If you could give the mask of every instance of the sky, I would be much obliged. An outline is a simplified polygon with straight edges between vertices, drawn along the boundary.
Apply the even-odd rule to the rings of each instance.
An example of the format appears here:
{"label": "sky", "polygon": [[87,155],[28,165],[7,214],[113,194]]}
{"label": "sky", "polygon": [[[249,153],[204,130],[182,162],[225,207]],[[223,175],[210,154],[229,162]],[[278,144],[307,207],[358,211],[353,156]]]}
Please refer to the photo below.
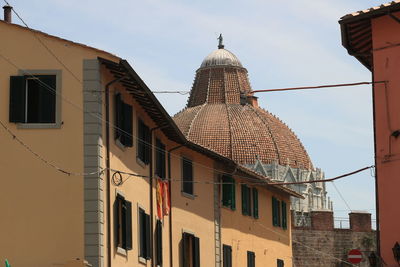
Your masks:
{"label": "sky", "polygon": [[[122,1],[86,0],[7,0],[31,28],[108,51],[127,60],[150,88],[155,91],[187,91],[191,89],[195,74],[203,59],[216,48],[218,34],[223,33],[225,47],[236,55],[247,69],[253,90],[366,81],[371,81],[371,73],[353,57],[349,55],[342,45],[338,21],[343,15],[384,3],[371,0],[297,0],[284,2],[266,0],[196,1],[170,0]],[[307,150],[315,167],[322,168],[327,179],[374,164],[371,86],[358,86],[315,90],[266,93],[258,94],[260,106],[275,114],[295,132]],[[350,210],[361,210],[371,212],[375,218],[375,202],[374,179],[369,171],[335,181],[337,189],[327,182],[328,195],[332,198],[336,218],[346,217]],[[188,95],[169,94],[161,95],[156,95],[171,116],[185,107]],[[22,24],[14,15],[12,22]]]}

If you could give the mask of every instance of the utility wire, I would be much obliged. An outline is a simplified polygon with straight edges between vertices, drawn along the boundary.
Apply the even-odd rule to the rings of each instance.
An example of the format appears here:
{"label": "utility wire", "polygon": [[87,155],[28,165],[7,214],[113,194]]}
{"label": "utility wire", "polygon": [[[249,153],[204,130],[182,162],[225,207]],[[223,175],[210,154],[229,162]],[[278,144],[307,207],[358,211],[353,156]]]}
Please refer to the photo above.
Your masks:
{"label": "utility wire", "polygon": [[353,211],[350,207],[346,200],[345,200],[343,196],[336,186],[334,182],[332,180],[332,184],[339,195],[340,197],[343,201],[347,207],[351,212]]}
{"label": "utility wire", "polygon": [[376,81],[374,82],[357,82],[353,83],[335,84],[328,85],[310,86],[298,87],[284,88],[270,89],[258,90],[254,90],[249,93],[252,93],[271,92],[281,91],[300,90],[319,89],[323,88],[342,87],[354,86],[363,85],[376,84],[383,83],[387,83],[387,81]]}

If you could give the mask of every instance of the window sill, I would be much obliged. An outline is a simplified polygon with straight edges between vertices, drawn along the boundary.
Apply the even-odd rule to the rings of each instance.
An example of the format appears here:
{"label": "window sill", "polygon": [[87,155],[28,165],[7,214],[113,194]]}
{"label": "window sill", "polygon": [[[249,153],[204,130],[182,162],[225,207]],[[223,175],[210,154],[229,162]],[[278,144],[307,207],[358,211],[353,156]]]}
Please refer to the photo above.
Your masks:
{"label": "window sill", "polygon": [[127,250],[121,247],[117,247],[117,251],[116,252],[121,255],[126,256],[127,256]]}
{"label": "window sill", "polygon": [[62,122],[58,122],[56,123],[17,123],[17,128],[20,129],[60,129],[63,123]]}
{"label": "window sill", "polygon": [[119,139],[115,139],[115,143],[117,147],[119,147],[122,151],[126,151],[126,147],[121,143]]}
{"label": "window sill", "polygon": [[138,262],[142,264],[147,265],[147,259],[140,256],[138,258]]}
{"label": "window sill", "polygon": [[146,165],[137,155],[136,160],[136,161],[138,164],[139,165],[143,168],[146,168]]}
{"label": "window sill", "polygon": [[194,200],[197,196],[193,194],[187,193],[183,191],[181,191],[181,195],[187,198]]}

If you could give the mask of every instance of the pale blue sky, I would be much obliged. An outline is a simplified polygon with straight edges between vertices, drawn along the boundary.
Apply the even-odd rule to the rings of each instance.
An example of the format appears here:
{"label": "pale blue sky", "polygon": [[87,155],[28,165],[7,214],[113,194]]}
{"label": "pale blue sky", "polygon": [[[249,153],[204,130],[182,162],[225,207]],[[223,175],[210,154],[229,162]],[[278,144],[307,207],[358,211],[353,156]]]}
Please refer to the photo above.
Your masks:
{"label": "pale blue sky", "polygon": [[[217,35],[223,32],[225,48],[234,53],[248,70],[250,81],[254,90],[261,89],[367,81],[371,81],[371,73],[342,47],[338,19],[345,14],[381,4],[383,2],[368,0],[318,0],[272,1],[250,0],[212,1],[206,0],[198,1],[168,0],[127,1],[29,0],[8,0],[31,27],[58,36],[106,50],[128,60],[133,67],[152,90],[190,90],[196,70],[207,55],[217,47]],[[361,86],[318,90],[259,94],[259,104],[279,117],[293,129],[305,146],[315,166],[321,168],[328,178],[374,164],[371,90],[371,86]],[[374,180],[368,171],[363,173],[337,181],[336,184],[352,210],[366,210],[375,213]],[[187,95],[157,95],[171,116],[185,107]],[[328,183],[328,192],[334,202],[337,217],[347,216],[348,209],[333,187]],[[14,15],[13,22],[21,24]]]}

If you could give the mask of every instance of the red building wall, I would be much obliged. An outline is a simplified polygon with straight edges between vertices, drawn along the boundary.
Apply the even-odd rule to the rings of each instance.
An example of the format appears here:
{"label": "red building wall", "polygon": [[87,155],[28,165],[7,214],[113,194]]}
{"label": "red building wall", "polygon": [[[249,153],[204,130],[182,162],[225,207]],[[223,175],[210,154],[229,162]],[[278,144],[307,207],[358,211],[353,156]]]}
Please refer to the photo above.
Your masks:
{"label": "red building wall", "polygon": [[[394,259],[393,255],[392,248],[397,241],[400,242],[400,209],[398,204],[400,196],[400,136],[396,138],[391,134],[397,130],[400,130],[400,29],[400,23],[387,15],[371,19],[373,46],[373,77],[374,81],[387,81],[386,85],[381,83],[375,84],[373,89],[374,97],[374,113],[375,139],[377,182],[377,187],[379,206],[380,242],[380,249],[381,255],[387,266],[398,266]],[[400,11],[393,14],[400,18]]]}

